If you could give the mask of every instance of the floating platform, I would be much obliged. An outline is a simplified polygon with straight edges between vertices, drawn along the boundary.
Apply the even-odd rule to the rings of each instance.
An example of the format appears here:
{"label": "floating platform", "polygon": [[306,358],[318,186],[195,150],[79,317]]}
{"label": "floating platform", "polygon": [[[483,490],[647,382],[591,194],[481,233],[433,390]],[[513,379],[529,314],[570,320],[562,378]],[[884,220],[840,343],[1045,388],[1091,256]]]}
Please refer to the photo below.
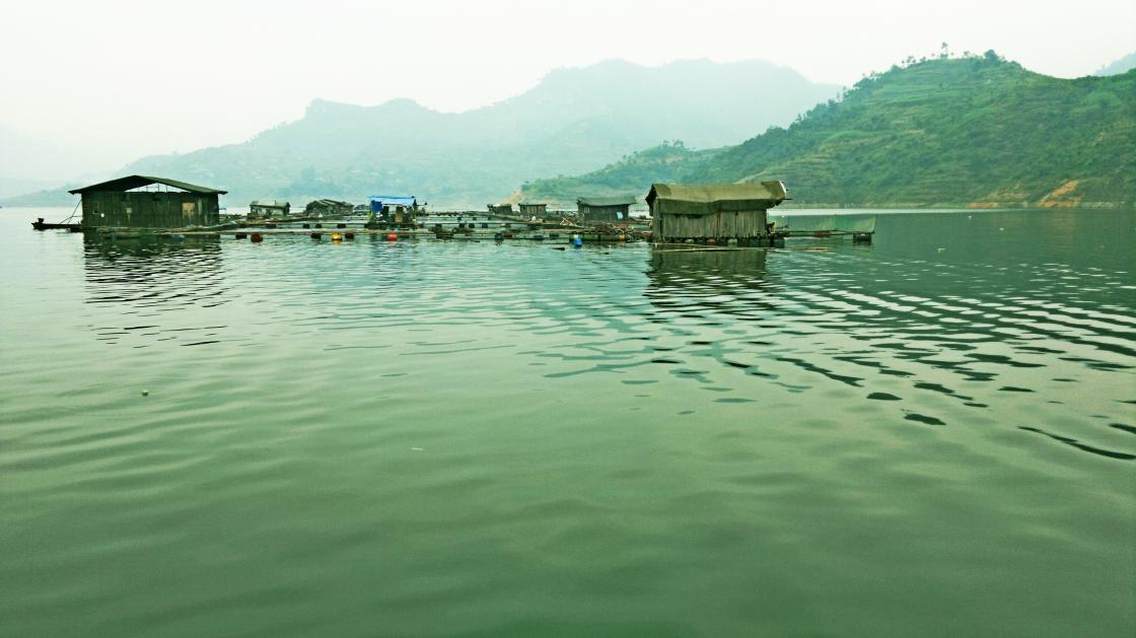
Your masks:
{"label": "floating platform", "polygon": [[798,238],[802,237],[821,238],[851,236],[854,242],[863,243],[870,243],[875,232],[877,217],[873,215],[809,215],[784,215],[770,216],[769,220],[774,223],[774,231],[776,235],[786,238]]}
{"label": "floating platform", "polygon": [[633,242],[643,238],[642,230],[629,228],[591,228],[539,222],[516,222],[523,227],[507,229],[500,226],[487,228],[473,227],[442,229],[436,225],[416,226],[385,224],[367,224],[365,220],[331,219],[293,219],[283,220],[267,220],[251,222],[229,223],[219,226],[175,229],[155,228],[94,227],[81,229],[86,232],[109,238],[126,238],[150,236],[179,237],[202,236],[248,238],[255,234],[260,240],[272,236],[309,236],[316,240],[337,233],[342,235],[379,237],[390,240],[419,239],[434,239],[450,241],[542,241],[570,243],[578,236],[584,243],[599,244]]}

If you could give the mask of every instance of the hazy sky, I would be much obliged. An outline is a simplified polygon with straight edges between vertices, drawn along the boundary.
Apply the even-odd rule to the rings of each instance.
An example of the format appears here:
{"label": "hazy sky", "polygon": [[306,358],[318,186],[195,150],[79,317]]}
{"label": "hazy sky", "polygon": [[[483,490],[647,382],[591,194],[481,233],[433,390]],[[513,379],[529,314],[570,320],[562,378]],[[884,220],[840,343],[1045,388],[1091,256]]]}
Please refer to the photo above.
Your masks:
{"label": "hazy sky", "polygon": [[76,161],[112,168],[145,153],[176,151],[241,140],[266,127],[299,117],[313,97],[368,105],[405,96],[440,110],[465,110],[524,92],[552,68],[583,65],[614,57],[653,66],[684,57],[726,61],[757,58],[792,67],[813,80],[847,85],[869,70],[882,70],[910,54],[931,54],[944,40],[956,51],[993,49],[1033,70],[1062,77],[1082,76],[1136,49],[1136,0],[1027,1],[899,0],[828,2],[813,0],[688,0],[684,1],[576,0],[570,2],[493,0],[378,2],[359,0],[284,1],[204,0],[176,2],[109,0],[75,2],[0,0],[0,18],[5,26],[0,43],[0,127],[65,144]]}

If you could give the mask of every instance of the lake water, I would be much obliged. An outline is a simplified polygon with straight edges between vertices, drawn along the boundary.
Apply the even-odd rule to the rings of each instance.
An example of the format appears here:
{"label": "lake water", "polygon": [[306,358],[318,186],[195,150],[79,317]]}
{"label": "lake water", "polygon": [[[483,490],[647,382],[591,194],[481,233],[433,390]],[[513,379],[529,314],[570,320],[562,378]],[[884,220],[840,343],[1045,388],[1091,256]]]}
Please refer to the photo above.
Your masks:
{"label": "lake water", "polygon": [[1131,636],[1136,619],[1136,212],[1066,211],[883,214],[873,246],[808,239],[766,252],[654,253],[647,245],[560,251],[549,244],[357,240],[336,245],[307,238],[97,243],[77,234],[32,232],[28,221],[70,212],[4,209],[0,225],[0,634],[15,636],[401,635],[854,636]]}

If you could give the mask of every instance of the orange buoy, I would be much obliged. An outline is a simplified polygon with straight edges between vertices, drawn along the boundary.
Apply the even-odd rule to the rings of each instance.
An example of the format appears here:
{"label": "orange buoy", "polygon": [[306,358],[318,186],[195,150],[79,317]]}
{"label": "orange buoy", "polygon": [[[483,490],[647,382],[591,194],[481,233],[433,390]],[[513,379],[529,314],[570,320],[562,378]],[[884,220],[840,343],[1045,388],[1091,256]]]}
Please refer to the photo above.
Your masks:
{"label": "orange buoy", "polygon": [[386,237],[387,241],[397,241],[398,239],[398,234],[393,232],[386,234]]}
{"label": "orange buoy", "polygon": [[263,236],[259,233],[254,232],[248,237],[252,243],[259,243],[263,241]]}
{"label": "orange buoy", "polygon": [[341,234],[337,232],[332,232],[334,233],[331,233],[330,239],[334,242],[342,241],[343,238]]}

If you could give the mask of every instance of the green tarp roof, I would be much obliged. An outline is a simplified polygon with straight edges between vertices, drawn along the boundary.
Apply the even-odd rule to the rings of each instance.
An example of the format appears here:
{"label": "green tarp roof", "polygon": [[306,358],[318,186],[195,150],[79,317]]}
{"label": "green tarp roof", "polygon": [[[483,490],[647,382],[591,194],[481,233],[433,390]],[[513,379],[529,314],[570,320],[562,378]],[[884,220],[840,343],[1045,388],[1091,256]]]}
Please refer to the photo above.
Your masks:
{"label": "green tarp roof", "polygon": [[594,207],[603,207],[608,206],[612,207],[619,206],[628,206],[637,203],[637,198],[631,195],[626,196],[598,197],[581,197],[577,199],[577,204]]}
{"label": "green tarp roof", "polygon": [[777,205],[790,197],[783,183],[779,181],[765,181],[763,182],[711,184],[653,184],[646,198],[648,205],[653,205],[657,200],[656,212],[663,214],[679,214],[702,215],[720,212],[766,210]]}
{"label": "green tarp roof", "polygon": [[190,192],[204,194],[226,194],[227,191],[205,187],[167,178],[152,176],[134,175],[124,177],[68,191],[72,194],[78,194],[89,192],[111,191],[115,192],[126,191],[154,184],[161,184]]}

